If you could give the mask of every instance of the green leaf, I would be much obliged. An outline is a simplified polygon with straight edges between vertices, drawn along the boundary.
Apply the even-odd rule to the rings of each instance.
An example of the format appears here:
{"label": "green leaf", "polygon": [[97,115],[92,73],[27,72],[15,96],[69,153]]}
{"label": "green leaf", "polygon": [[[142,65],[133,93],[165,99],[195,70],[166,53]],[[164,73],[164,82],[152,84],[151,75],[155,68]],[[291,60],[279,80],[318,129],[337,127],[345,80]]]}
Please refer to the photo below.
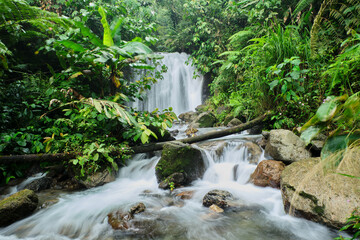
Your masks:
{"label": "green leaf", "polygon": [[99,155],[100,154],[96,153],[93,158],[94,161],[97,161],[99,159]]}
{"label": "green leaf", "polygon": [[322,160],[327,158],[328,157],[332,154],[336,153],[338,151],[346,149],[348,145],[349,139],[347,135],[340,135],[342,136],[337,136],[329,137],[325,143],[325,144],[321,152],[321,158]]}
{"label": "green leaf", "polygon": [[114,45],[113,39],[111,35],[111,31],[108,23],[106,18],[106,14],[103,8],[100,6],[98,10],[102,18],[101,21],[102,25],[104,29],[103,38],[103,44],[108,47],[110,47]]}
{"label": "green leaf", "polygon": [[59,43],[66,47],[71,49],[75,51],[76,52],[84,52],[87,50],[84,47],[79,44],[76,43],[69,40],[63,40],[61,41],[57,41],[57,43]]}
{"label": "green leaf", "polygon": [[145,54],[149,54],[153,52],[149,47],[142,43],[138,42],[128,42],[121,48],[124,50],[129,53],[134,54],[140,54],[138,55]]}
{"label": "green leaf", "polygon": [[318,127],[311,126],[305,130],[301,135],[300,137],[306,144],[306,145],[310,143],[313,138],[317,136],[320,132],[322,128]]}
{"label": "green leaf", "polygon": [[102,106],[99,101],[98,101],[94,99],[93,102],[96,109],[99,113],[102,113]]}
{"label": "green leaf", "polygon": [[269,84],[270,88],[270,90],[274,90],[272,89],[277,86],[279,82],[278,80],[275,80],[273,81]]}
{"label": "green leaf", "polygon": [[335,114],[337,109],[337,106],[336,102],[332,101],[330,101],[322,104],[317,111],[316,114],[317,117],[320,121],[325,122],[329,120],[334,117]]}
{"label": "green leaf", "polygon": [[141,138],[141,142],[144,144],[148,142],[149,138],[150,137],[146,134],[145,130],[143,133],[142,131]]}
{"label": "green leaf", "polygon": [[26,140],[25,139],[21,139],[16,141],[19,146],[25,147],[26,145]]}

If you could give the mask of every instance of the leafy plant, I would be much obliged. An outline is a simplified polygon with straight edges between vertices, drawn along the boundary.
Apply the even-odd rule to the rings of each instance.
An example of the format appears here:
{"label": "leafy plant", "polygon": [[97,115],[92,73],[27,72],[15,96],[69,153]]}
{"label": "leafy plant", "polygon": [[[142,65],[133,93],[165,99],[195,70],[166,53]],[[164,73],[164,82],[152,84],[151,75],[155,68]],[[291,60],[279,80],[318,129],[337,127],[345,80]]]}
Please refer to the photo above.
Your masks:
{"label": "leafy plant", "polygon": [[360,216],[354,211],[348,219],[347,222],[348,224],[340,229],[340,231],[350,230],[356,233],[351,237],[345,237],[341,236],[334,239],[341,240],[357,240],[360,235]]}
{"label": "leafy plant", "polygon": [[338,97],[328,97],[318,109],[316,113],[301,129],[302,132],[301,137],[307,144],[322,131],[325,130],[330,131],[329,136],[325,144],[321,154],[322,159],[326,158],[334,152],[345,149],[360,138],[359,130],[360,128],[360,93],[358,92],[349,97],[345,95]]}

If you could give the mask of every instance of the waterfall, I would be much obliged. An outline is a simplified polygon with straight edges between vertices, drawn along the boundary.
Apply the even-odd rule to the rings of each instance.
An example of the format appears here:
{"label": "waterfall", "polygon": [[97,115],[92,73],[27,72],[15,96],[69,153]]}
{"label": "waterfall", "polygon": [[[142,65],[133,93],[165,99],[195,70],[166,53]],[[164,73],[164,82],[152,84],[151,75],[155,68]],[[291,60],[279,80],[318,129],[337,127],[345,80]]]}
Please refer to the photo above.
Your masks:
{"label": "waterfall", "polygon": [[[191,61],[186,53],[160,53],[164,58],[160,61],[161,63],[156,70],[161,71],[161,65],[163,64],[167,66],[167,72],[163,74],[163,80],[160,80],[151,87],[151,90],[147,91],[143,101],[136,101],[131,106],[140,110],[153,111],[156,107],[160,110],[167,109],[172,106],[174,112],[178,114],[192,110],[202,103],[202,98],[203,76],[200,75],[194,79],[194,74],[197,70],[191,65]],[[141,78],[141,73],[134,77],[138,80]]]}

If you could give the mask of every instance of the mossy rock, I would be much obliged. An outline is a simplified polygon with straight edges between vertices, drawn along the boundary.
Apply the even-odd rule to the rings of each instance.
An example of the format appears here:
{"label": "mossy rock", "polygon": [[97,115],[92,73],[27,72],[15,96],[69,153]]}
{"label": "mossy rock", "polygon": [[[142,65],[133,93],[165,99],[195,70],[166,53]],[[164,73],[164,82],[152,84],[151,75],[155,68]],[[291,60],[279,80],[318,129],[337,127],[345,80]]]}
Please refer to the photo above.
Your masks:
{"label": "mossy rock", "polygon": [[190,127],[195,128],[200,128],[213,127],[216,122],[216,118],[213,113],[207,112],[203,112],[205,113],[201,113],[191,124]]}
{"label": "mossy rock", "polygon": [[31,190],[25,189],[10,196],[0,201],[0,228],[11,224],[15,222],[28,216],[36,210],[38,203],[38,197],[35,192]]}
{"label": "mossy rock", "polygon": [[158,182],[161,182],[174,173],[184,173],[185,177],[184,184],[189,184],[193,181],[197,179],[202,177],[205,171],[204,161],[200,150],[194,148],[187,144],[185,144],[178,142],[180,143],[173,143],[165,144],[163,149],[161,158],[158,163],[156,167],[156,174]]}

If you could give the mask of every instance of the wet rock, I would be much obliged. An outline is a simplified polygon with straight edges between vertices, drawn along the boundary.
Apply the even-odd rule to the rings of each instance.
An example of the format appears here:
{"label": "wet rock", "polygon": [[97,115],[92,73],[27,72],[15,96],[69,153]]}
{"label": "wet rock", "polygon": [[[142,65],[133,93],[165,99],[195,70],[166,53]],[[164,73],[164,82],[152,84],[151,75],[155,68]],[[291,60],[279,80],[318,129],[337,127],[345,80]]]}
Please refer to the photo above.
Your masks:
{"label": "wet rock", "polygon": [[263,125],[261,124],[259,125],[257,125],[249,129],[249,134],[251,135],[255,135],[262,134]]}
{"label": "wet rock", "polygon": [[227,124],[227,127],[232,127],[237,126],[243,123],[239,120],[240,119],[234,118]]}
{"label": "wet rock", "polygon": [[186,129],[185,132],[188,137],[192,137],[196,135],[194,134],[198,132],[198,129],[189,127],[189,128]]}
{"label": "wet rock", "polygon": [[212,205],[208,208],[214,212],[218,213],[222,213],[225,211],[223,209],[218,206],[214,204]]}
{"label": "wet rock", "polygon": [[228,142],[227,142],[223,140],[219,140],[215,141],[209,141],[198,143],[196,144],[200,147],[210,151],[215,151],[215,152],[217,156],[221,156],[223,153],[225,147],[228,146]]}
{"label": "wet rock", "polygon": [[178,173],[178,172],[172,174],[164,180],[159,184],[159,188],[163,189],[167,189],[176,188],[183,186],[185,183],[186,185],[186,177],[184,173]]}
{"label": "wet rock", "polygon": [[206,107],[206,105],[204,104],[200,105],[199,105],[194,109],[198,112],[204,112]]}
{"label": "wet rock", "polygon": [[110,173],[109,170],[105,169],[105,170],[97,172],[92,175],[88,176],[89,177],[85,180],[79,180],[81,181],[79,182],[87,188],[91,188],[104,185],[104,184],[115,181],[116,177],[116,173],[113,169]]}
{"label": "wet rock", "polygon": [[186,191],[176,194],[177,197],[180,197],[180,199],[185,200],[191,199],[193,197],[194,191]]}
{"label": "wet rock", "polygon": [[262,153],[262,149],[256,143],[249,141],[239,146],[239,147],[243,146],[246,147],[248,156],[248,159],[249,163],[256,164],[258,163],[261,157]]}
{"label": "wet rock", "polygon": [[194,148],[187,144],[178,142],[174,143],[168,143],[164,145],[161,158],[160,159],[156,166],[156,175],[158,182],[161,182],[171,175],[175,173],[183,173],[185,177],[184,185],[190,184],[193,181],[197,179],[202,177],[205,171],[205,167],[203,159],[200,150]]}
{"label": "wet rock", "polygon": [[292,132],[288,130],[280,129],[278,130],[271,130],[270,133],[269,140],[267,143],[265,150],[267,154],[268,154],[276,160],[283,161],[289,163],[299,161],[311,157],[311,153],[307,150],[304,142],[297,136]]}
{"label": "wet rock", "polygon": [[183,113],[178,116],[179,119],[181,120],[189,123],[195,120],[199,114],[199,113],[191,111],[189,112]]}
{"label": "wet rock", "polygon": [[108,214],[108,222],[113,229],[116,230],[125,230],[129,229],[132,225],[130,221],[134,219],[134,215],[144,212],[146,210],[146,206],[142,203],[139,203],[131,207],[129,211],[125,213],[119,210],[120,211],[113,212]]}
{"label": "wet rock", "polygon": [[254,173],[251,174],[249,182],[250,182],[257,186],[265,187],[269,186],[275,188],[280,188],[280,176],[285,167],[284,163],[280,161],[270,160],[262,160],[258,165],[254,172]]}
{"label": "wet rock", "polygon": [[130,208],[129,213],[132,215],[140,213],[145,211],[146,210],[146,206],[142,203],[139,203]]}
{"label": "wet rock", "polygon": [[179,134],[179,130],[177,129],[175,130],[169,131],[169,132],[173,138],[174,137],[177,136]]}
{"label": "wet rock", "polygon": [[41,177],[43,178],[36,179],[30,183],[26,185],[23,189],[27,189],[32,190],[36,192],[37,192],[48,189],[51,187],[52,182],[52,178],[48,177]]}
{"label": "wet rock", "polygon": [[232,114],[228,114],[225,118],[222,124],[225,126],[227,126],[228,123],[233,119],[234,119],[233,115]]}
{"label": "wet rock", "polygon": [[215,117],[212,113],[208,112],[203,112],[205,113],[202,113],[198,116],[197,117],[190,125],[191,128],[199,128],[214,127],[212,126],[216,123],[216,119]]}
{"label": "wet rock", "polygon": [[[285,211],[290,214],[299,217],[305,218],[312,221],[322,223],[332,227],[339,228],[345,225],[348,218],[353,211],[357,210],[360,205],[360,193],[359,189],[360,183],[360,179],[345,177],[332,172],[327,172],[324,176],[324,162],[317,158],[312,158],[293,163],[286,167],[281,176],[281,190]],[[338,172],[349,173],[349,167],[356,172],[360,172],[360,149],[355,153],[351,154],[354,160],[348,166],[346,162],[339,165]]]}
{"label": "wet rock", "polygon": [[214,204],[222,208],[230,207],[229,206],[229,202],[227,202],[233,199],[233,198],[232,194],[230,192],[222,190],[212,190],[205,195],[203,199],[203,206],[208,207],[209,207]]}
{"label": "wet rock", "polygon": [[49,207],[53,205],[54,205],[59,202],[59,199],[51,199],[53,200],[48,200],[43,203],[43,205],[42,203],[40,207],[41,209]]}
{"label": "wet rock", "polygon": [[0,228],[11,224],[15,222],[28,216],[36,210],[38,203],[38,197],[35,192],[31,190],[25,189],[14,194],[0,201]]}

